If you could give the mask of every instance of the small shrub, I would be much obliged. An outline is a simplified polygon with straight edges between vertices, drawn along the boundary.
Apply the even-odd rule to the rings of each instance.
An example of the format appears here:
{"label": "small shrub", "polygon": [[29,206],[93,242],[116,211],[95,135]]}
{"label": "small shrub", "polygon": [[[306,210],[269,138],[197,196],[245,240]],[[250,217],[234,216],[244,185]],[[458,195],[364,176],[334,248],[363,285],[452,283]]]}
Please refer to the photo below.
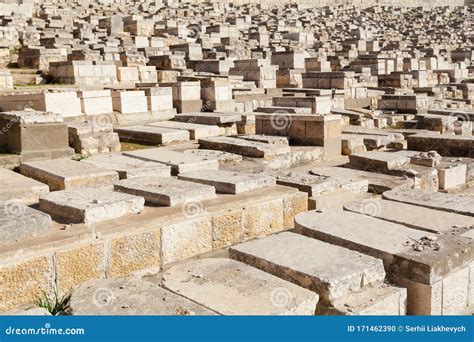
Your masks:
{"label": "small shrub", "polygon": [[72,291],[70,291],[65,294],[60,296],[56,289],[51,299],[48,294],[44,291],[38,296],[34,302],[34,304],[38,307],[46,309],[50,314],[55,316],[59,314],[67,314],[70,310],[70,300],[72,295]]}

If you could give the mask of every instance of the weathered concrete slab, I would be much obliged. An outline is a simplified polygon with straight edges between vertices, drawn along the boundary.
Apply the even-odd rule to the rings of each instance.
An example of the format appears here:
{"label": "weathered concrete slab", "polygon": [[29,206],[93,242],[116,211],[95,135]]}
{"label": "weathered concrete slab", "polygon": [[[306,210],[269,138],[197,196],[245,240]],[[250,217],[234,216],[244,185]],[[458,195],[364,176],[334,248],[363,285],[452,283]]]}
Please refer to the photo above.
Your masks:
{"label": "weathered concrete slab", "polygon": [[217,192],[224,193],[237,194],[276,185],[276,182],[275,178],[260,174],[251,174],[242,172],[224,171],[216,171],[208,174],[198,171],[197,172],[185,173],[178,175],[179,180],[180,179],[213,186]]}
{"label": "weathered concrete slab", "polygon": [[358,202],[352,202],[344,206],[345,209],[354,212],[378,218],[384,220],[405,225],[409,227],[433,233],[452,234],[462,233],[471,227],[474,227],[474,218],[468,216],[436,210],[405,203],[385,200],[371,199]]}
{"label": "weathered concrete slab", "polygon": [[387,273],[429,285],[441,280],[456,268],[468,265],[474,258],[474,245],[471,239],[455,236],[438,235],[434,238],[436,242],[425,248],[418,249],[419,242],[427,239],[427,233],[398,224],[385,221],[372,217],[346,211],[342,213],[326,213],[308,212],[297,215],[295,219],[295,231],[302,234],[368,254],[377,258],[383,259]]}
{"label": "weathered concrete slab", "polygon": [[65,222],[90,224],[119,218],[126,215],[140,213],[144,207],[144,198],[122,193],[114,192],[100,189],[84,188],[51,192],[40,197],[39,206],[40,210],[49,214],[54,218]]}
{"label": "weathered concrete slab", "polygon": [[141,143],[148,144],[158,144],[162,145],[167,144],[174,142],[186,141],[190,139],[189,132],[185,130],[173,129],[166,128],[153,126],[131,126],[127,127],[114,128],[114,131],[119,134],[120,140],[125,141]]}
{"label": "weathered concrete slab", "polygon": [[126,156],[143,160],[160,163],[171,166],[172,172],[175,175],[179,173],[190,172],[201,170],[217,170],[219,166],[219,162],[216,160],[208,160],[205,158],[199,156],[195,156],[161,148],[150,148],[152,149],[147,149],[123,153]]}
{"label": "weathered concrete slab", "polygon": [[197,156],[203,159],[212,160],[217,160],[221,166],[230,163],[236,163],[241,162],[243,158],[240,155],[231,153],[213,150],[199,149],[192,149],[190,150],[185,150],[183,153]]}
{"label": "weathered concrete slab", "polygon": [[174,178],[150,177],[137,177],[131,179],[121,180],[115,184],[115,190],[121,192],[144,197],[147,203],[168,206],[173,206],[183,204],[190,202],[196,202],[210,199],[215,197],[215,189],[213,186],[200,184],[183,180],[179,180]]}
{"label": "weathered concrete slab", "polygon": [[92,187],[112,189],[113,183],[119,179],[119,175],[116,172],[91,165],[67,159],[57,159],[51,160],[22,163],[20,166],[20,172],[26,176],[37,180],[48,185],[51,191],[72,189],[77,188]]}
{"label": "weathered concrete slab", "polygon": [[116,154],[109,154],[107,155],[100,155],[81,160],[81,162],[96,166],[105,169],[116,171],[119,175],[120,179],[122,179],[145,176],[169,177],[171,174],[171,167],[160,163],[151,162]]}
{"label": "weathered concrete slab", "polygon": [[47,185],[30,178],[24,176],[11,170],[0,168],[0,188],[2,189],[0,192],[0,203],[10,201],[12,200],[19,201],[27,205],[37,203],[40,195],[48,193],[49,189]]}
{"label": "weathered concrete slab", "polygon": [[161,127],[164,128],[182,130],[189,132],[190,139],[193,140],[215,136],[218,136],[220,133],[220,127],[213,125],[206,125],[187,122],[165,121],[160,122],[150,123],[145,126]]}
{"label": "weathered concrete slab", "polygon": [[73,293],[70,304],[73,315],[123,315],[160,315],[179,316],[202,315],[216,315],[214,312],[179,295],[165,289],[150,282],[132,277],[126,278],[104,279],[91,280],[80,285]]}
{"label": "weathered concrete slab", "polygon": [[214,137],[212,138],[200,139],[199,142],[201,148],[205,149],[218,150],[238,154],[249,157],[262,158],[269,158],[278,155],[285,154],[290,152],[289,146],[270,144],[245,140],[236,138],[226,137]]}
{"label": "weathered concrete slab", "polygon": [[230,257],[316,292],[326,306],[330,306],[333,301],[352,292],[362,291],[366,287],[378,282],[384,282],[385,273],[382,261],[344,248],[306,237],[302,235],[289,232],[279,234],[248,242],[230,248]]}
{"label": "weathered concrete slab", "polygon": [[29,207],[19,200],[9,201],[0,205],[0,243],[15,241],[40,234],[51,229],[51,217],[48,215],[42,212]]}
{"label": "weathered concrete slab", "polygon": [[383,197],[388,200],[412,204],[418,206],[439,210],[470,216],[474,216],[474,197],[459,194],[450,194],[435,192],[427,192],[419,190],[404,190],[402,191],[394,190],[390,191],[384,192]]}
{"label": "weathered concrete slab", "polygon": [[233,260],[215,258],[211,259],[204,259],[186,262],[173,267],[163,274],[163,283],[165,287],[208,308],[225,315],[311,315],[315,313],[318,300],[317,294],[245,264]]}

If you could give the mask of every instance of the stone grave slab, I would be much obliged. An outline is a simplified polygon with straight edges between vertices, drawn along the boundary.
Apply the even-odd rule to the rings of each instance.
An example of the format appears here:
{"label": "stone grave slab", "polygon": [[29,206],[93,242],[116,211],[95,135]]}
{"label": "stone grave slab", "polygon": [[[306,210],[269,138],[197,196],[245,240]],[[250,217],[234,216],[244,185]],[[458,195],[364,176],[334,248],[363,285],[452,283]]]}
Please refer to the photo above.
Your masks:
{"label": "stone grave slab", "polygon": [[474,216],[474,197],[460,194],[450,194],[435,192],[428,192],[420,190],[412,189],[410,190],[405,190],[401,191],[395,190],[384,192],[383,196],[384,198],[392,201],[401,202],[423,207],[444,211],[470,216]]}
{"label": "stone grave slab", "polygon": [[144,207],[145,198],[101,189],[87,188],[51,192],[40,197],[39,206],[40,210],[49,214],[54,218],[65,222],[90,224],[119,218],[129,214],[136,214],[141,212]]}
{"label": "stone grave slab", "polygon": [[185,122],[167,121],[163,121],[161,122],[150,123],[145,126],[159,127],[171,129],[183,130],[189,132],[190,138],[192,140],[196,140],[209,137],[216,136],[220,135],[220,127],[213,125],[208,125]]}
{"label": "stone grave slab", "polygon": [[122,153],[126,156],[143,160],[160,163],[171,166],[172,173],[175,175],[179,173],[196,171],[201,170],[217,170],[219,166],[219,162],[216,160],[207,159],[200,156],[187,154],[162,148],[152,148]]}
{"label": "stone grave slab", "polygon": [[88,281],[80,285],[73,293],[70,304],[73,315],[119,315],[123,316],[134,315],[140,316],[151,315],[183,316],[206,315],[216,315],[214,312],[181,296],[152,283],[147,281],[132,277],[126,278],[104,279],[96,279]]}
{"label": "stone grave slab", "polygon": [[17,201],[11,201],[0,204],[0,243],[12,242],[37,235],[50,230],[51,228],[51,217],[48,215],[42,212],[27,206],[19,200]]}
{"label": "stone grave slab", "polygon": [[201,201],[211,199],[215,197],[215,188],[209,185],[205,185],[169,177],[168,178],[156,177],[138,177],[130,179],[122,180],[115,184],[115,190],[121,192],[144,197],[147,203],[165,206],[172,206]]}
{"label": "stone grave slab", "polygon": [[275,178],[260,174],[251,174],[242,172],[226,171],[220,171],[222,170],[209,173],[205,173],[198,171],[197,172],[185,173],[178,175],[179,179],[185,180],[208,185],[213,186],[217,192],[221,193],[238,194],[258,189],[262,189],[276,184]]}
{"label": "stone grave slab", "polygon": [[22,202],[27,205],[38,203],[39,196],[49,192],[49,187],[45,184],[24,176],[8,169],[0,168],[0,187],[2,190],[0,193],[0,203],[13,200]]}
{"label": "stone grave slab", "polygon": [[131,126],[127,127],[114,128],[114,130],[119,136],[120,140],[125,141],[147,144],[151,144],[153,145],[158,144],[163,145],[168,144],[174,142],[187,141],[190,137],[189,132],[185,130],[173,129],[166,128],[153,126]]}
{"label": "stone grave slab", "polygon": [[391,222],[402,224],[409,227],[433,233],[450,234],[462,233],[469,228],[474,226],[474,218],[467,216],[418,206],[406,203],[377,199],[368,199],[358,202],[353,202],[345,205],[344,207],[346,210],[374,217]]}
{"label": "stone grave slab", "polygon": [[211,160],[217,160],[221,166],[230,163],[236,163],[241,162],[243,158],[240,155],[231,153],[213,150],[199,149],[192,149],[183,151],[186,154],[194,155],[204,159]]}
{"label": "stone grave slab", "polygon": [[167,165],[162,164],[149,161],[146,161],[117,154],[110,154],[106,155],[101,155],[81,160],[81,162],[96,166],[101,168],[108,169],[115,171],[119,174],[120,179],[124,179],[136,177],[146,176],[169,177],[171,173],[171,167]]}
{"label": "stone grave slab", "polygon": [[165,272],[163,276],[163,283],[166,288],[198,303],[221,314],[228,315],[313,315],[316,311],[316,307],[318,300],[317,294],[267,273],[234,260],[214,258],[191,261],[176,265]]}
{"label": "stone grave slab", "polygon": [[200,139],[199,142],[201,148],[228,152],[242,155],[242,156],[258,158],[270,158],[278,155],[285,154],[290,152],[290,147],[281,145],[270,144],[229,137],[211,137],[213,138]]}
{"label": "stone grave slab", "polygon": [[54,160],[39,161],[24,163],[20,164],[20,172],[24,175],[46,184],[49,186],[50,191],[65,190],[76,188],[90,187],[105,188],[112,189],[114,182],[119,179],[118,174],[114,171],[101,168],[96,166],[67,159],[56,159]]}
{"label": "stone grave slab", "polygon": [[[308,212],[297,215],[295,219],[295,232],[327,242],[351,249],[384,260],[384,264],[389,280],[396,285],[407,288],[408,292],[408,314],[463,314],[468,310],[469,299],[472,294],[467,280],[460,283],[456,280],[462,273],[467,277],[471,263],[474,259],[474,248],[472,239],[460,236],[436,235],[372,217],[346,211],[337,213],[326,213]],[[461,301],[445,300],[440,298],[450,297],[454,290],[465,294]]]}
{"label": "stone grave slab", "polygon": [[365,287],[378,282],[383,282],[385,278],[385,272],[382,260],[358,253],[345,248],[330,244],[298,234],[287,232],[247,242],[231,247],[230,252],[231,258],[262,270],[316,292],[320,296],[320,300],[328,305],[335,299],[342,297],[352,292],[362,291]]}

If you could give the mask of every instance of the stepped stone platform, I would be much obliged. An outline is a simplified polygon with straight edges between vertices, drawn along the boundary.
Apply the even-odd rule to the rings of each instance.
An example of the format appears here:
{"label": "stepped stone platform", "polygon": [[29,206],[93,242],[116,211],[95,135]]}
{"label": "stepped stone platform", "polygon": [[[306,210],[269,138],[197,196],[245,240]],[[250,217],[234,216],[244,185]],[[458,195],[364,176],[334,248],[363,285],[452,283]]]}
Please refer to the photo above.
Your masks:
{"label": "stepped stone platform", "polygon": [[220,135],[220,128],[215,125],[209,125],[186,122],[166,121],[162,121],[160,122],[150,123],[145,126],[160,127],[170,129],[174,129],[188,131],[191,140],[196,140],[209,137],[216,136]]}
{"label": "stepped stone platform", "polygon": [[150,282],[136,278],[131,277],[127,278],[107,279],[92,280],[84,283],[75,290],[72,295],[70,304],[73,315],[117,315],[122,316],[131,315],[146,316],[150,315],[171,316],[215,315],[216,313],[179,295],[165,289]]}
{"label": "stepped stone platform", "polygon": [[41,196],[39,202],[39,206],[40,210],[49,214],[60,221],[91,224],[118,218],[128,214],[139,214],[143,209],[145,200],[141,197],[99,189],[86,188],[84,189],[78,189],[57,191]]}
{"label": "stepped stone platform", "polygon": [[[339,299],[343,301],[350,295],[357,292],[370,291],[372,287],[381,285],[386,277],[382,261],[353,251],[294,233],[286,232],[234,246],[230,250],[230,257],[265,271],[318,293],[320,297],[320,304],[332,309],[335,301]],[[400,306],[404,301],[399,298],[393,304],[391,308],[393,314],[399,314],[400,311],[404,312],[405,308]],[[399,294],[403,296],[404,290],[399,290]]]}
{"label": "stepped stone platform", "polygon": [[275,178],[269,176],[257,174],[249,174],[241,172],[223,171],[216,171],[211,174],[206,175],[199,171],[189,173],[185,173],[178,175],[178,178],[184,180],[213,186],[217,192],[222,193],[236,194],[251,191],[257,189],[262,189],[276,184]]}
{"label": "stepped stone platform", "polygon": [[169,177],[171,174],[171,167],[167,165],[138,159],[116,154],[104,155],[96,156],[81,160],[81,162],[102,168],[112,170],[119,174],[120,179],[148,176],[161,177]]}
{"label": "stepped stone platform", "polygon": [[60,225],[53,224],[52,230],[24,240],[0,245],[0,274],[5,286],[0,288],[0,311],[12,310],[23,304],[28,306],[42,290],[52,291],[54,285],[62,293],[88,280],[99,278],[125,277],[137,272],[150,269],[155,270],[192,257],[218,250],[249,240],[265,236],[293,228],[295,215],[307,210],[307,194],[299,192],[295,189],[276,185],[263,191],[257,190],[235,195],[221,194],[210,200],[202,201],[202,206],[196,210],[184,211],[182,207],[145,207],[140,215],[126,215],[114,220],[99,222],[93,225],[93,231],[84,224],[73,224],[65,229]]}
{"label": "stepped stone platform", "polygon": [[148,126],[132,126],[116,128],[114,130],[119,136],[120,140],[130,142],[157,145],[155,144],[164,145],[174,142],[186,141],[190,139],[190,135],[188,131],[147,125]]}
{"label": "stepped stone platform", "polygon": [[35,236],[51,229],[51,217],[43,212],[34,209],[27,206],[20,201],[10,201],[4,204],[0,204],[0,244],[12,241],[17,241],[27,237]]}
{"label": "stepped stone platform", "polygon": [[161,148],[152,148],[123,153],[124,156],[135,158],[146,161],[156,162],[170,166],[173,175],[186,172],[191,172],[201,170],[211,171],[219,169],[219,162],[216,160],[209,160],[204,157],[190,155],[179,152]]}
{"label": "stepped stone platform", "polygon": [[320,300],[318,307],[318,314],[337,314],[352,315],[364,312],[371,312],[378,315],[383,314],[395,315],[404,314],[406,310],[406,290],[383,284],[385,273],[382,261],[350,250],[326,243],[297,234],[288,232],[275,235],[234,246],[230,250],[230,257],[265,271],[318,293]]}
{"label": "stepped stone platform", "polygon": [[50,191],[65,190],[77,188],[92,187],[112,189],[113,183],[120,178],[116,172],[91,165],[67,159],[52,160],[23,163],[20,166],[20,172],[24,175],[46,184],[49,186]]}
{"label": "stepped stone platform", "polygon": [[[409,228],[405,226],[350,212],[336,213],[328,213],[306,212],[298,215],[295,219],[295,231],[301,234],[367,254],[383,260],[389,281],[408,289],[408,314],[464,314],[470,310],[472,294],[470,287],[470,268],[474,258],[474,246],[470,238],[443,235],[427,236],[426,232]],[[461,299],[452,297],[461,293]]]}
{"label": "stepped stone platform", "polygon": [[173,267],[166,271],[163,276],[163,283],[166,288],[217,312],[226,315],[315,315],[318,299],[318,295],[310,291],[240,262],[227,259],[212,258],[186,262]]}
{"label": "stepped stone platform", "polygon": [[48,193],[49,189],[47,185],[7,169],[0,168],[0,187],[2,190],[0,193],[0,203],[10,201],[12,200],[19,201],[27,205],[38,203],[39,196]]}
{"label": "stepped stone platform", "polygon": [[248,157],[261,158],[268,159],[275,156],[291,152],[289,146],[270,144],[229,137],[214,137],[212,138],[200,139],[199,143],[202,148],[207,149],[223,151],[237,154]]}
{"label": "stepped stone platform", "polygon": [[183,180],[176,179],[170,177],[166,178],[154,176],[155,177],[138,177],[119,181],[115,183],[114,187],[116,191],[144,197],[147,203],[168,206],[184,205],[187,203],[194,203],[205,200],[210,199],[215,197],[215,188],[210,185],[205,185]]}
{"label": "stepped stone platform", "polygon": [[383,194],[384,198],[393,201],[407,203],[423,207],[470,216],[474,216],[474,197],[454,194],[448,194],[432,192],[427,192],[419,190],[409,190],[399,191],[395,190],[393,191],[388,191]]}

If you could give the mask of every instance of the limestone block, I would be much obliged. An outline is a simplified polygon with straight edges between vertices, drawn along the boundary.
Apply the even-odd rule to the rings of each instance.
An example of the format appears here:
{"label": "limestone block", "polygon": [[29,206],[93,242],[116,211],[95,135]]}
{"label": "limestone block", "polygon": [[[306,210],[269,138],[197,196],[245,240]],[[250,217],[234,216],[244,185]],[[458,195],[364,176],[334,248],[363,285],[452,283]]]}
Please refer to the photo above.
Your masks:
{"label": "limestone block", "polygon": [[189,262],[172,267],[164,275],[164,286],[189,298],[221,314],[230,315],[311,315],[315,314],[318,296],[312,292],[236,261],[235,260],[217,259],[203,259]]}
{"label": "limestone block", "polygon": [[55,260],[56,274],[56,281],[58,289],[62,294],[72,290],[76,286],[88,280],[96,278],[101,278],[105,277],[106,267],[105,261],[106,256],[104,246],[102,243],[97,243],[80,246],[76,248],[56,252],[54,256]]}
{"label": "limestone block", "polygon": [[124,316],[129,315],[138,316],[143,315],[147,316],[152,315],[180,316],[199,315],[214,315],[216,314],[212,311],[183,297],[147,281],[131,277],[129,278],[105,279],[90,280],[81,285],[73,294],[71,301],[71,308],[74,315],[117,315]]}
{"label": "limestone block", "polygon": [[20,172],[26,176],[47,184],[51,191],[88,187],[106,188],[111,189],[115,181],[119,178],[116,172],[100,168],[95,166],[66,159],[57,159],[55,160],[41,161],[25,163],[20,164]]}
{"label": "limestone block", "polygon": [[144,198],[105,190],[88,188],[58,191],[44,195],[40,197],[39,206],[40,210],[48,213],[58,220],[69,222],[91,224],[108,220],[116,219],[129,214],[136,214],[142,212],[145,200]]}
{"label": "limestone block", "polygon": [[281,231],[288,228],[284,226],[283,203],[283,199],[277,199],[259,204],[245,207],[243,218],[244,231],[246,239],[252,239],[265,236],[271,234]]}
{"label": "limestone block", "polygon": [[137,177],[119,181],[115,183],[115,190],[121,192],[138,196],[143,196],[148,203],[166,206],[184,205],[184,208],[187,204],[196,203],[215,197],[215,190],[213,186],[200,184],[168,177],[166,178],[153,176],[151,177]]}
{"label": "limestone block", "polygon": [[0,310],[11,310],[16,308],[22,304],[30,304],[35,300],[37,296],[41,295],[41,289],[51,294],[54,287],[54,269],[52,257],[44,256],[40,256],[22,261],[17,261],[13,263],[3,263],[0,267]]}
{"label": "limestone block", "polygon": [[179,223],[167,225],[161,228],[162,264],[165,265],[192,257],[204,253],[212,251],[213,244],[212,239],[212,224],[209,218],[204,217],[191,220],[187,220]]}
{"label": "limestone block", "polygon": [[159,229],[155,231],[134,234],[113,238],[110,242],[110,257],[107,272],[108,277],[120,277],[129,275],[133,272],[143,270],[149,268],[159,268],[161,260],[161,233]]}

